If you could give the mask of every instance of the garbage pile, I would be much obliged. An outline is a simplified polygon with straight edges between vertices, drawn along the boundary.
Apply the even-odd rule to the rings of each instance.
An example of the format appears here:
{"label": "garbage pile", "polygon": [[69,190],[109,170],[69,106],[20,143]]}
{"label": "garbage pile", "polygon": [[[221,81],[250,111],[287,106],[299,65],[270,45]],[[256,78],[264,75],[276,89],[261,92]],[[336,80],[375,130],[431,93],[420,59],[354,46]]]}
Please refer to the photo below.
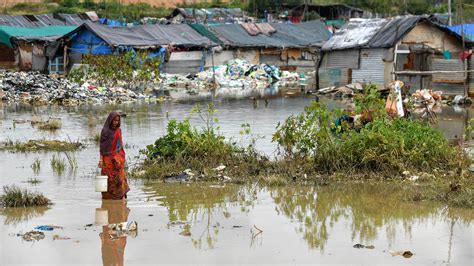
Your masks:
{"label": "garbage pile", "polygon": [[196,96],[198,95],[205,96],[209,95],[214,83],[216,87],[216,96],[238,95],[244,92],[260,91],[271,87],[275,85],[286,85],[292,82],[295,86],[306,85],[306,79],[304,74],[293,73],[286,71],[280,71],[279,67],[265,64],[253,64],[241,59],[230,60],[228,63],[194,74],[185,75],[161,73],[163,85],[170,90],[170,96],[173,98],[179,98],[183,93]]}
{"label": "garbage pile", "polygon": [[144,98],[144,96],[133,91],[120,87],[105,88],[92,85],[87,82],[81,85],[68,81],[70,80],[57,78],[35,72],[14,72],[6,71],[0,73],[0,98],[3,102],[12,103],[21,103],[35,105],[44,105],[56,103],[66,105],[75,105],[87,103],[106,103],[130,101],[139,98]]}

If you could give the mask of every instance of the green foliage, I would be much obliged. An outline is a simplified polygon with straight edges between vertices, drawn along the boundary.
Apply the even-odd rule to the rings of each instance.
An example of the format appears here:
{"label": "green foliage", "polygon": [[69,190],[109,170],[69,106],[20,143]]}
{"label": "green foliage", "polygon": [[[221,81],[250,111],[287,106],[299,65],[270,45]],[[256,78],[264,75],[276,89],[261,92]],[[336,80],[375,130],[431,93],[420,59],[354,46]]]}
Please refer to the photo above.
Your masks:
{"label": "green foliage", "polygon": [[218,156],[233,152],[237,150],[235,146],[226,142],[225,137],[218,132],[218,128],[213,125],[219,121],[213,119],[213,115],[216,111],[212,105],[208,105],[207,111],[204,115],[202,111],[198,105],[193,109],[193,113],[197,113],[205,124],[203,128],[199,129],[190,125],[190,117],[180,122],[174,119],[168,122],[166,135],[156,140],[154,144],[148,146],[145,152],[148,159],[152,160],[157,158],[170,159],[175,159],[178,157],[207,157]]}
{"label": "green foliage", "polygon": [[41,193],[31,192],[26,189],[21,189],[14,185],[10,186],[3,186],[4,194],[0,196],[0,205],[7,208],[14,207],[27,207],[42,206],[46,206],[51,205],[51,201],[45,197]]}
{"label": "green foliage", "polygon": [[364,86],[364,92],[360,94],[356,94],[353,99],[356,108],[355,112],[362,115],[364,119],[370,120],[375,119],[382,118],[386,116],[385,105],[380,93],[376,86],[372,84]]}
{"label": "green foliage", "polygon": [[343,115],[341,110],[328,110],[323,106],[317,103],[312,103],[302,114],[289,117],[284,123],[277,126],[277,130],[273,137],[273,141],[277,142],[286,157],[292,159],[303,158],[311,160],[316,171],[330,173],[339,171],[350,172],[359,172],[364,170],[368,172],[389,172],[399,173],[407,169],[431,172],[435,169],[455,169],[466,162],[463,152],[455,147],[450,146],[442,133],[426,124],[402,118],[391,120],[384,115],[383,104],[374,88],[368,85],[363,95],[355,97],[356,111],[366,123],[359,128],[355,128],[343,122],[336,126],[335,121]]}
{"label": "green foliage", "polygon": [[[331,130],[334,128],[334,121],[344,113],[339,110],[329,111],[322,105],[316,102],[312,102],[309,106],[307,106],[302,114],[290,116],[283,124],[277,124],[277,130],[273,136],[272,141],[277,142],[279,146],[288,157],[309,156],[313,156],[320,150],[334,141],[334,137]],[[338,131],[342,131],[342,127],[337,129]]]}
{"label": "green foliage", "polygon": [[130,51],[119,55],[85,55],[83,62],[87,67],[77,69],[71,72],[69,78],[76,82],[81,82],[92,79],[96,81],[99,86],[112,86],[121,85],[130,87],[136,85],[149,82],[157,82],[159,78],[159,74],[160,58],[149,58],[148,53],[146,52],[136,52]]}

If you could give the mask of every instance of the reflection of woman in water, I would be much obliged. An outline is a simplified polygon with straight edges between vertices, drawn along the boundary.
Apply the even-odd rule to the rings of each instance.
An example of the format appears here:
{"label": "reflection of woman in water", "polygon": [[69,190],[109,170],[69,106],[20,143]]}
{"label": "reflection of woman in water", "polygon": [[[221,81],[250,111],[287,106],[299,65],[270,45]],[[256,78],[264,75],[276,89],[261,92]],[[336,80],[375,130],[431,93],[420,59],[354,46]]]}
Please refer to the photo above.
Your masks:
{"label": "reflection of woman in water", "polygon": [[122,134],[120,127],[120,115],[116,112],[111,112],[106,121],[101,132],[100,139],[100,155],[99,168],[103,169],[100,174],[108,176],[108,188],[107,192],[102,192],[102,199],[121,199],[126,198],[126,194],[129,190],[129,188],[124,169],[125,159],[125,153],[123,147]]}
{"label": "reflection of woman in water", "polygon": [[[124,253],[126,245],[127,234],[117,234],[117,232],[110,230],[107,225],[103,226],[103,231],[100,235],[102,244],[102,260],[104,266],[115,265],[124,265]],[[119,201],[103,200],[101,207],[108,211],[108,224],[127,222],[130,209],[126,206],[127,202],[125,201]]]}

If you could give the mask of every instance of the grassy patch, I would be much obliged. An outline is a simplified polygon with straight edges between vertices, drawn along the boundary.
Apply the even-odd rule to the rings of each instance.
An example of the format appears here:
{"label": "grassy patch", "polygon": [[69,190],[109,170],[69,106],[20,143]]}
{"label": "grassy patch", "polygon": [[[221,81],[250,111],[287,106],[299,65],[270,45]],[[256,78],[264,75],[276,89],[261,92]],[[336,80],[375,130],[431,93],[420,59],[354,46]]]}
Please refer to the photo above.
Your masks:
{"label": "grassy patch", "polygon": [[[198,115],[204,122],[205,126],[201,128],[192,127],[188,118],[182,121],[170,120],[167,127],[167,134],[157,140],[154,144],[147,146],[146,150],[141,151],[146,155],[147,159],[141,168],[146,171],[140,177],[150,179],[162,179],[167,176],[177,174],[186,169],[192,169],[196,174],[196,179],[203,180],[217,180],[225,176],[229,176],[236,181],[252,176],[260,175],[265,168],[263,165],[269,162],[267,158],[259,154],[254,150],[252,145],[245,148],[240,147],[234,142],[229,141],[219,132],[218,121],[212,117],[216,110],[210,105],[205,112],[198,107],[194,109],[193,113]],[[221,171],[214,168],[223,165],[227,167]]]}
{"label": "grassy patch", "polygon": [[0,205],[7,208],[12,207],[27,207],[42,206],[46,206],[51,205],[51,201],[40,193],[35,192],[31,192],[26,189],[21,189],[14,185],[10,186],[4,186],[3,189],[4,194],[0,196]]}
{"label": "grassy patch", "polygon": [[48,151],[75,151],[80,149],[84,147],[83,143],[77,142],[64,141],[56,140],[46,140],[29,140],[26,142],[19,142],[7,141],[0,144],[0,150],[5,150],[23,152]]}
{"label": "grassy patch", "polygon": [[52,131],[60,129],[62,127],[62,123],[60,119],[55,118],[51,118],[46,121],[43,121],[39,122],[36,124],[38,129],[43,130],[48,130]]}

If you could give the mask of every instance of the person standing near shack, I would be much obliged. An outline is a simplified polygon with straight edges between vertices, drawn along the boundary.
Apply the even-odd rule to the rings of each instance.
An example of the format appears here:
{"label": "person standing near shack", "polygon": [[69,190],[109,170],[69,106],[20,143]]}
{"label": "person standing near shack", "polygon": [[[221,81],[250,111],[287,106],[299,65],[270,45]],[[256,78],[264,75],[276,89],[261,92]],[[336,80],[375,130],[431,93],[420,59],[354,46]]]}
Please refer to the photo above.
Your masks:
{"label": "person standing near shack", "polygon": [[100,155],[99,168],[101,168],[101,174],[108,176],[107,183],[107,191],[102,193],[102,199],[111,199],[118,200],[127,198],[127,193],[130,189],[126,178],[124,166],[125,164],[125,153],[123,148],[122,133],[120,127],[121,118],[119,112],[111,112],[105,122],[100,135]]}

